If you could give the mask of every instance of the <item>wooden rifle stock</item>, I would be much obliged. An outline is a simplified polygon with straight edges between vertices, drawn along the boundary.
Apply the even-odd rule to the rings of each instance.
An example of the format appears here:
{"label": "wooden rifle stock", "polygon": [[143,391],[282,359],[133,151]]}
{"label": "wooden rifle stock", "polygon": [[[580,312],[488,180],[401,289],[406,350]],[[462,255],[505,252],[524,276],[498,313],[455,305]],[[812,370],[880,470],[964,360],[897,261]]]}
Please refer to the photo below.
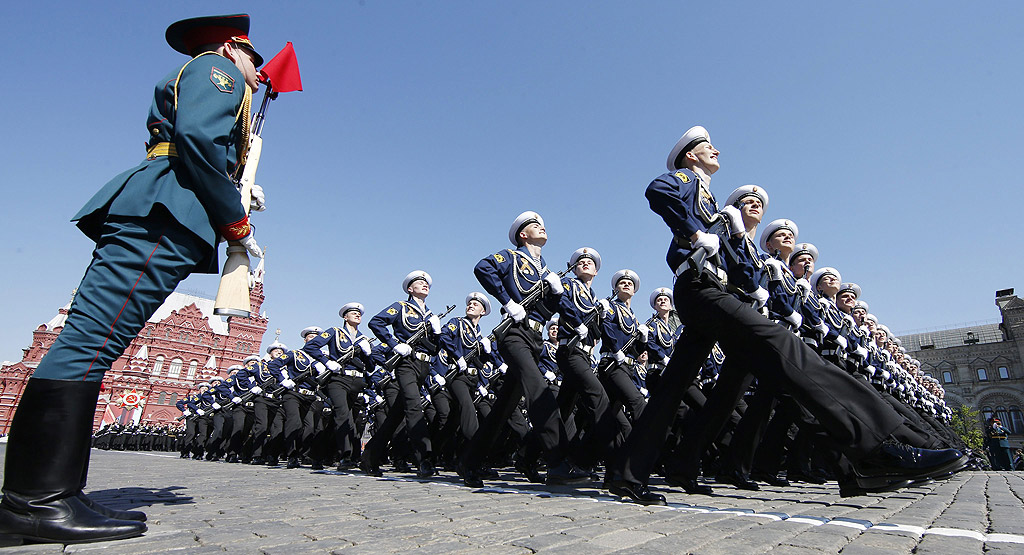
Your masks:
{"label": "wooden rifle stock", "polygon": [[[215,315],[242,317],[247,318],[251,315],[249,280],[249,257],[246,248],[236,241],[228,241],[227,255],[218,289],[214,310]],[[262,150],[262,138],[257,134],[252,134],[244,168],[239,184],[242,204],[248,214],[251,201],[252,186],[255,182],[255,176]]]}

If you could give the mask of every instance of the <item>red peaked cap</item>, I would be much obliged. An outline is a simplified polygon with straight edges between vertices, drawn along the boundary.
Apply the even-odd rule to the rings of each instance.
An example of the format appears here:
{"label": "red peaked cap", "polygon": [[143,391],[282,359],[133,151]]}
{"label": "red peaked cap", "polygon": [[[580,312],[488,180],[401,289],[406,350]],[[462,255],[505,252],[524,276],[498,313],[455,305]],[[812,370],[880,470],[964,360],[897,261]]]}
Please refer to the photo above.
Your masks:
{"label": "red peaked cap", "polygon": [[249,50],[254,56],[254,63],[256,67],[263,65],[263,58],[255,49],[248,37],[250,18],[248,14],[235,14],[233,15],[207,16],[181,20],[170,25],[166,30],[165,37],[169,45],[177,51],[190,56],[194,56],[198,48],[205,45],[232,42]]}

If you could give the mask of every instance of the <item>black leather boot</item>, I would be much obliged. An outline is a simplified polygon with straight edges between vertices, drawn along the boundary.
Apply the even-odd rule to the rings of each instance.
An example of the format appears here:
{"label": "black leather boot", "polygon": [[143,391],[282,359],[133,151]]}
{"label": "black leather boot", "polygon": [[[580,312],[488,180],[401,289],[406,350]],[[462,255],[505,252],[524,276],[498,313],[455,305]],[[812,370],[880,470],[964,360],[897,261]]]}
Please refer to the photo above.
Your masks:
{"label": "black leather boot", "polygon": [[146,525],[139,521],[113,519],[96,512],[84,503],[79,496],[85,462],[100,383],[77,380],[49,380],[32,378],[28,382],[13,420],[7,446],[2,500],[0,504],[0,543],[9,544],[24,541],[55,543],[80,543],[128,538],[140,535],[147,530]]}
{"label": "black leather boot", "polygon": [[143,522],[147,520],[145,513],[141,511],[128,511],[112,509],[93,500],[84,493],[84,489],[86,485],[91,452],[91,448],[87,447],[85,451],[82,475],[79,488],[78,497],[85,505],[100,514],[114,519],[125,520],[131,520]]}

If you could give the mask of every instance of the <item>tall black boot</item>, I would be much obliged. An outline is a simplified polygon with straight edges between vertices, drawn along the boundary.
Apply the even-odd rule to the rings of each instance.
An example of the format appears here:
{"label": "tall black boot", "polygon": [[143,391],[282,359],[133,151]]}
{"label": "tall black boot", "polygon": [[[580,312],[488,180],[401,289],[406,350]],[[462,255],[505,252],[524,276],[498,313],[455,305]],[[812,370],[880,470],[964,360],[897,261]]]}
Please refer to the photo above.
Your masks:
{"label": "tall black boot", "polygon": [[143,511],[128,511],[112,509],[93,500],[84,493],[84,489],[86,485],[91,452],[91,448],[86,448],[84,456],[83,470],[79,488],[78,497],[85,505],[100,514],[110,518],[122,520],[146,521],[148,519]]}
{"label": "tall black boot", "polygon": [[0,542],[7,544],[24,541],[59,543],[78,543],[126,538],[142,535],[147,529],[146,525],[137,521],[112,519],[98,513],[84,504],[79,497],[85,460],[100,383],[77,380],[49,380],[32,378],[28,382],[13,420],[6,452],[3,498],[0,502]]}

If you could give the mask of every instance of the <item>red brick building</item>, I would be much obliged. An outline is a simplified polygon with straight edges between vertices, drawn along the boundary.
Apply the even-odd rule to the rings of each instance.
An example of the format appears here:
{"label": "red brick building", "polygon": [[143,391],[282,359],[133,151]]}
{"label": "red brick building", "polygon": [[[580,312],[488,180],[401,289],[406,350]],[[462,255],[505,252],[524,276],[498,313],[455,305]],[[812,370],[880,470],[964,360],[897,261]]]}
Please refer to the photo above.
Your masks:
{"label": "red brick building", "polygon": [[[253,316],[249,318],[221,317],[213,314],[214,300],[175,292],[164,303],[105,375],[95,415],[94,429],[105,421],[173,423],[180,414],[174,403],[189,393],[197,383],[207,381],[215,375],[226,376],[228,367],[240,363],[247,356],[258,352],[269,322],[260,309],[264,300],[263,285],[264,266],[262,261],[253,273],[254,283],[250,293]],[[0,434],[6,434],[27,380],[62,330],[70,307],[70,301],[49,322],[42,324],[33,332],[31,345],[24,349],[21,361],[0,366]]]}

